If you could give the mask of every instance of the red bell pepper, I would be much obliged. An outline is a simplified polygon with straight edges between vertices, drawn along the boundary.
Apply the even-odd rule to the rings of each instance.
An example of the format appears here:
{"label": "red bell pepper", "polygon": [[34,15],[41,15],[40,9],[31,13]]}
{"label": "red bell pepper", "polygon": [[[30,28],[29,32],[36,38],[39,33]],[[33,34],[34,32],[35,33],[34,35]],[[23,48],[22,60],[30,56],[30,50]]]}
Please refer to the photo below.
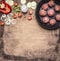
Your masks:
{"label": "red bell pepper", "polygon": [[9,14],[12,10],[10,5],[5,2],[5,0],[1,0],[3,1],[1,3],[5,5],[5,8],[3,9],[0,8],[0,12],[4,13],[5,14]]}

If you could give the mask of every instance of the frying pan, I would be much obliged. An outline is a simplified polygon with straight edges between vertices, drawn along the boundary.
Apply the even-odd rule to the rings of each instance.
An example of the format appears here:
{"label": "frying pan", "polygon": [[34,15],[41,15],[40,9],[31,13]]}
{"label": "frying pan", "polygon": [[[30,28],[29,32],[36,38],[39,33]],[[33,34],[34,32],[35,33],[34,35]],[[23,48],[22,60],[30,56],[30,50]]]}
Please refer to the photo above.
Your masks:
{"label": "frying pan", "polygon": [[[41,21],[41,16],[39,15],[39,11],[41,7],[44,3],[47,3],[51,0],[41,0],[38,4],[36,9],[36,13],[34,14],[36,14],[36,18],[39,25],[43,28],[49,30],[54,30],[59,28],[60,22],[58,22],[54,25],[53,26],[48,24],[43,23],[42,19]],[[59,1],[54,0],[54,1],[57,5]],[[60,4],[60,3],[59,2],[59,4]]]}

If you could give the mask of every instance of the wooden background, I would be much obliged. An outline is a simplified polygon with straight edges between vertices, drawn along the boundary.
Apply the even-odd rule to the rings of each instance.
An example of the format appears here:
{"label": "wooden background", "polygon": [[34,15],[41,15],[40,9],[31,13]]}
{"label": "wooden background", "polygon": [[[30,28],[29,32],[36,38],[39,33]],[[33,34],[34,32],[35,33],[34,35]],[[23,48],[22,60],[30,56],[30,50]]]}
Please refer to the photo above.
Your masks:
{"label": "wooden background", "polygon": [[28,58],[29,59],[42,58],[54,60],[55,58],[56,61],[60,60],[59,58],[60,56],[60,49],[58,41],[60,41],[59,37],[60,39],[59,31],[60,33],[60,30],[59,29],[50,31],[47,30],[42,28],[39,26],[35,17],[35,10],[33,16],[32,14],[33,18],[31,21],[29,21],[27,20],[28,14],[24,15],[23,18],[19,19],[19,18],[15,20],[17,21],[16,25],[6,26],[0,26],[0,31],[1,35],[0,33],[2,40],[3,38],[4,47],[3,52],[4,50],[5,54],[13,56],[15,56],[19,57],[19,56]]}

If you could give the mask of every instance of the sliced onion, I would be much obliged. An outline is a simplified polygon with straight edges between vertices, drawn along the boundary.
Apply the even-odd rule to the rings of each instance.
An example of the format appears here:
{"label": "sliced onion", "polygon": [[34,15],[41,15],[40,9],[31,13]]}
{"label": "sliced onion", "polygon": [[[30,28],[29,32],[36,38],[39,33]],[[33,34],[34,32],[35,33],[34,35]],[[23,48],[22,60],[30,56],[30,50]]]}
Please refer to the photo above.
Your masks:
{"label": "sliced onion", "polygon": [[31,7],[32,9],[36,9],[37,3],[34,1],[32,1],[32,6]]}
{"label": "sliced onion", "polygon": [[35,1],[32,1],[32,5],[34,8],[37,4]]}
{"label": "sliced onion", "polygon": [[11,22],[12,25],[15,25],[16,24],[16,20],[14,19],[12,19]]}
{"label": "sliced onion", "polygon": [[1,16],[5,18],[7,16],[4,14]]}
{"label": "sliced onion", "polygon": [[11,23],[11,19],[7,18],[5,22],[5,25],[10,25]]}
{"label": "sliced onion", "polygon": [[10,2],[9,0],[9,4],[11,7],[14,3],[15,2],[11,0]]}
{"label": "sliced onion", "polygon": [[28,2],[27,5],[28,8],[31,8],[32,5],[31,2]]}
{"label": "sliced onion", "polygon": [[21,4],[26,4],[26,0],[21,0]]}
{"label": "sliced onion", "polygon": [[33,6],[30,8],[35,9],[36,9],[36,6]]}
{"label": "sliced onion", "polygon": [[28,11],[28,7],[26,5],[22,5],[21,7],[21,11],[24,13],[26,13]]}

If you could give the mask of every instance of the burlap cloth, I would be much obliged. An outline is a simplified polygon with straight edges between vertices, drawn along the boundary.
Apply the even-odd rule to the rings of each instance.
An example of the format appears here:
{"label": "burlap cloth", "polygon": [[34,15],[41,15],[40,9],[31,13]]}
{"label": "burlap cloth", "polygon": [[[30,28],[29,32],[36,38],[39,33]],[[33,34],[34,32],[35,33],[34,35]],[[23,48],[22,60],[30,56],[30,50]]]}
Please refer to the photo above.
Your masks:
{"label": "burlap cloth", "polygon": [[[3,38],[4,42],[4,51],[5,53],[10,55],[19,56],[26,57],[30,59],[31,58],[38,58],[39,56],[39,58],[43,56],[44,56],[44,53],[46,56],[46,52],[50,50],[53,51],[56,45],[57,40],[58,38],[54,36],[56,32],[58,35],[58,31],[57,33],[58,30],[52,31],[46,30],[40,27],[38,23],[37,22],[36,18],[35,17],[35,13],[34,11],[33,17],[34,18],[30,21],[27,20],[28,16],[28,14],[25,15],[21,18],[19,19],[18,17],[16,20],[17,23],[14,25],[6,26],[5,25]],[[49,55],[51,53],[50,51]]]}

